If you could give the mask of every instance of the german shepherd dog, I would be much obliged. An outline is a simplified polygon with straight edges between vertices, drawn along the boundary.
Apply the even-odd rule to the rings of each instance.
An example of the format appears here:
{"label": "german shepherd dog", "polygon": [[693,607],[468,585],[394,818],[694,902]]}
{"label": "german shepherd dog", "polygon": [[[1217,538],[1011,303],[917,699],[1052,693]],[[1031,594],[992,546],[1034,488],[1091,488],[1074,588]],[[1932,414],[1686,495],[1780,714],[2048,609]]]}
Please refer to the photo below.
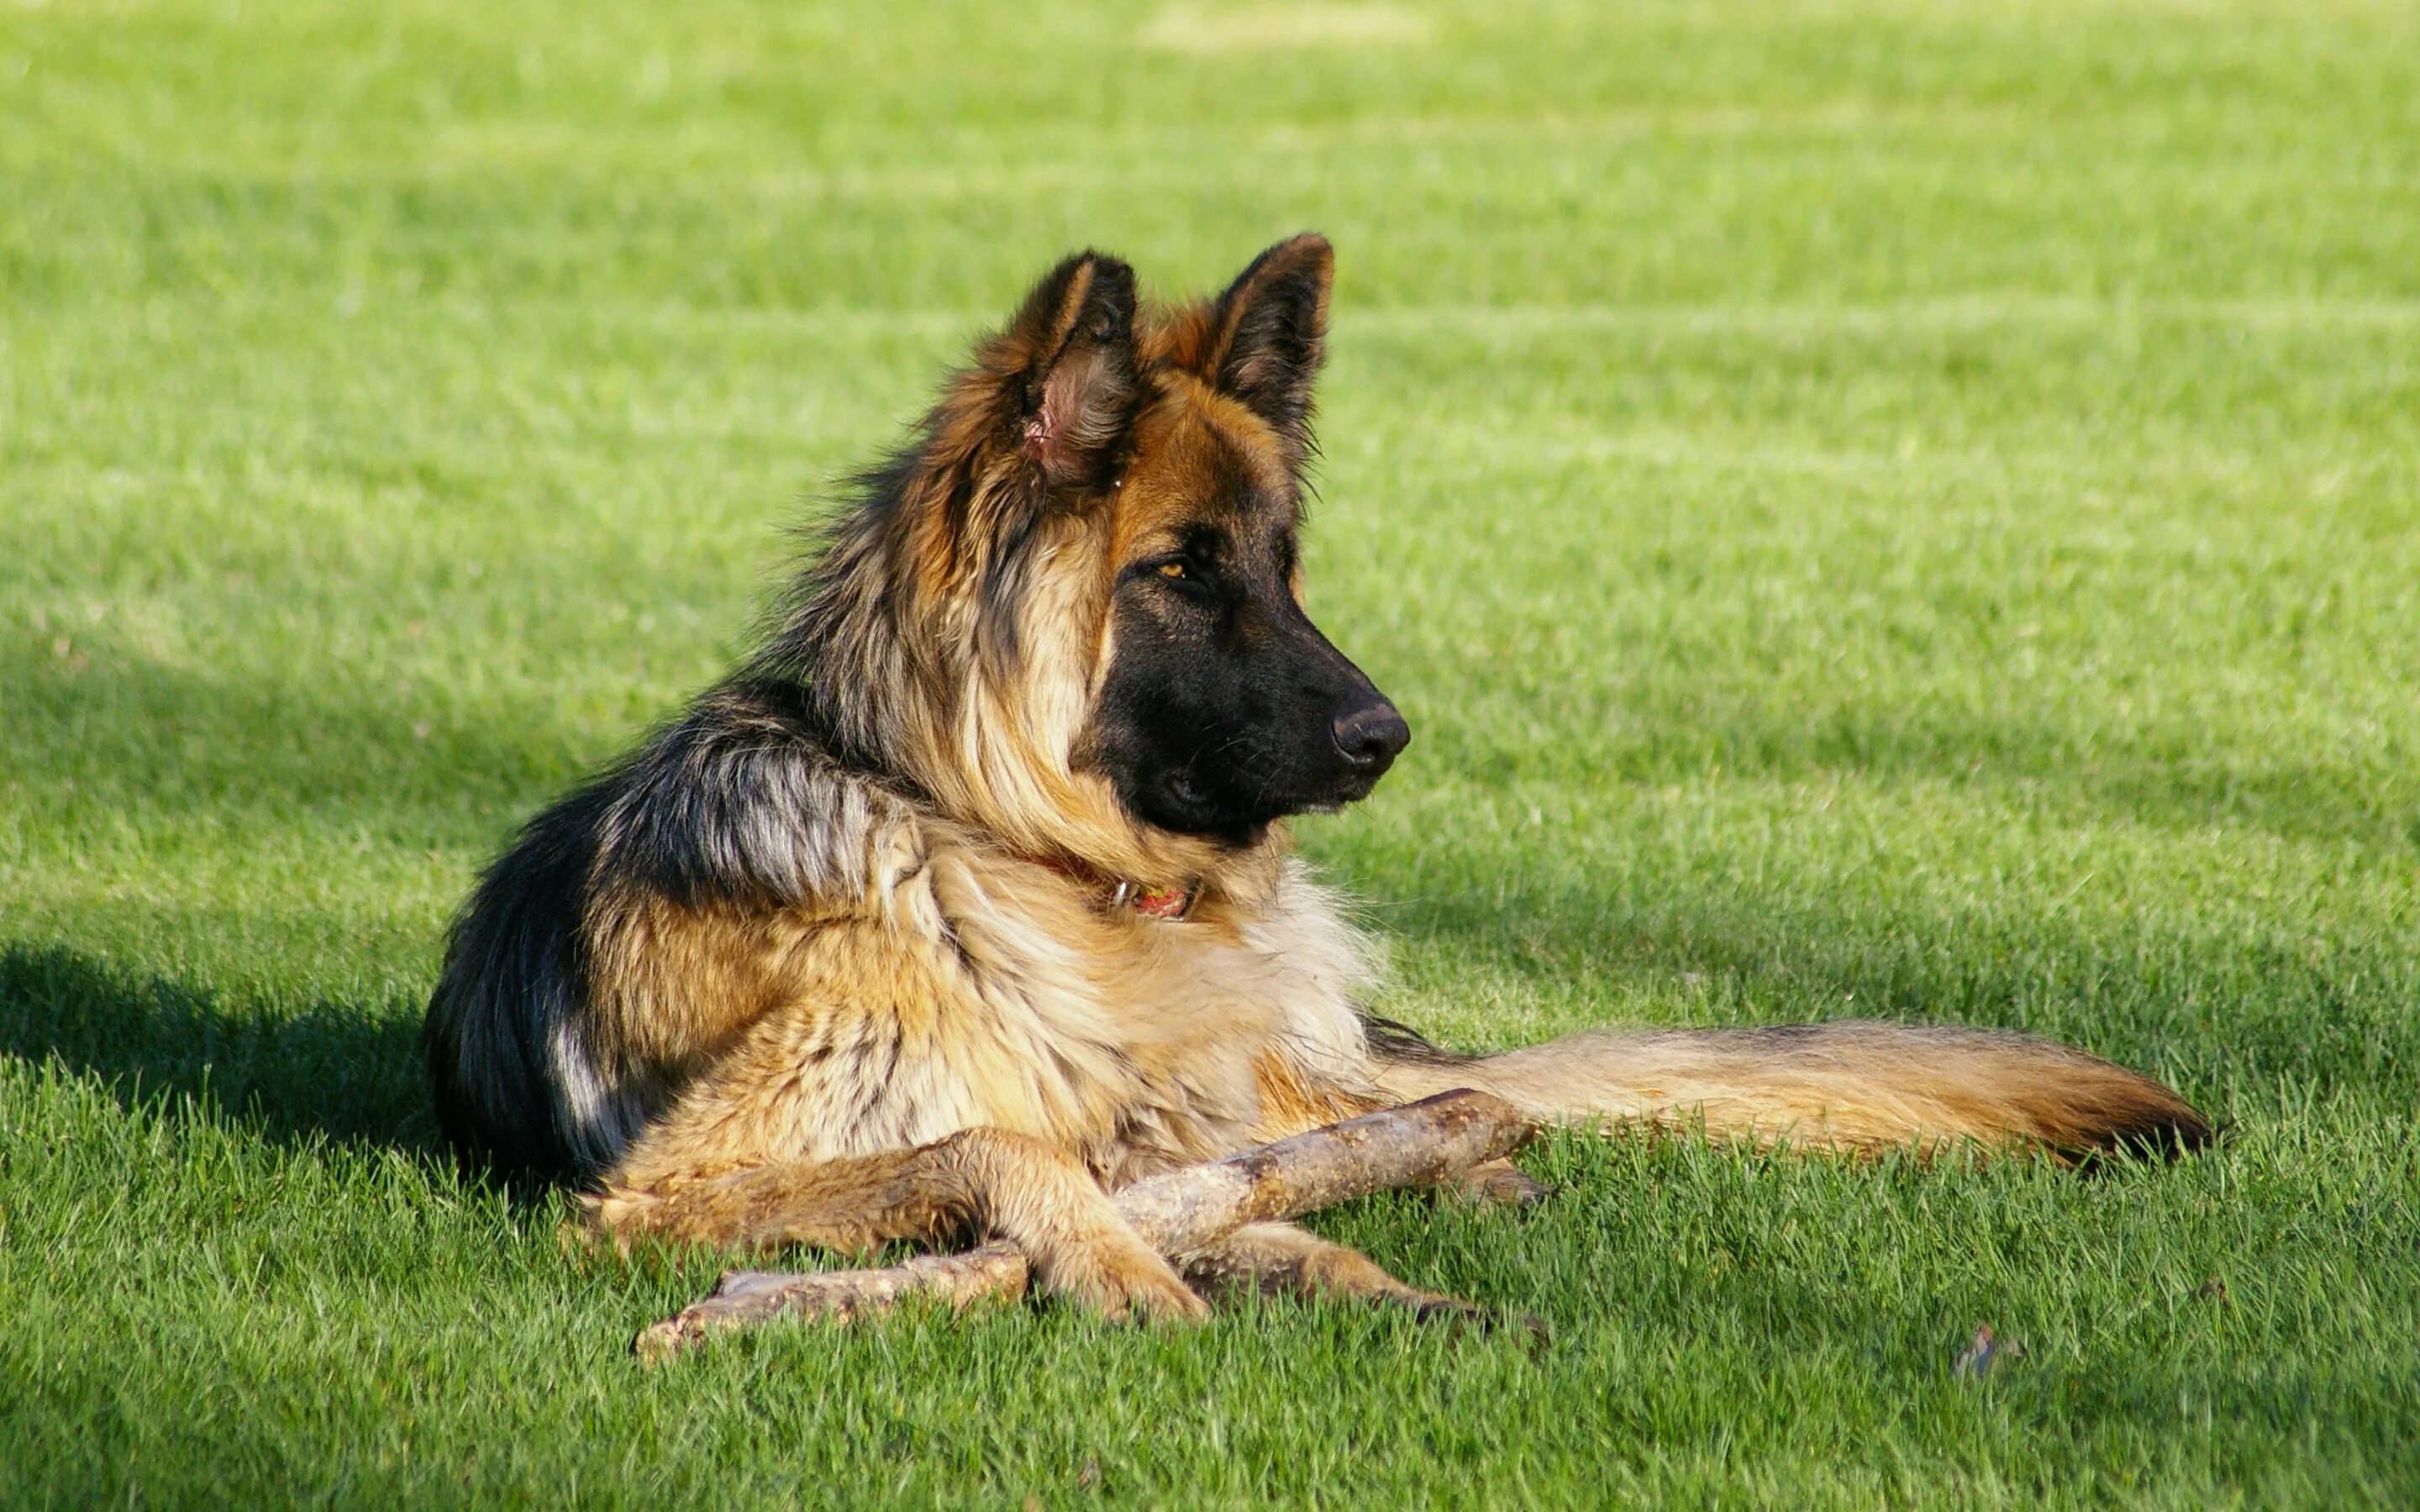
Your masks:
{"label": "german shepherd dog", "polygon": [[[844,1250],[985,1232],[1021,1245],[1046,1288],[1109,1316],[1194,1317],[1223,1285],[1353,1293],[1425,1307],[1440,1301],[1301,1228],[1260,1224],[1172,1265],[1126,1227],[1108,1194],[1141,1177],[1453,1088],[1484,1088],[1543,1119],[1701,1129],[1718,1137],[1861,1149],[1964,1141],[2074,1156],[2121,1146],[2189,1149],[2210,1134],[2204,1119],[2164,1086],[2073,1049],[2011,1034],[1853,1021],[1740,1031],[1594,1032],[1484,1058],[1449,1053],[1369,1011],[1373,952],[1293,849],[1285,820],[1364,797],[1411,739],[1404,717],[1306,615],[1296,530],[1332,283],[1329,243],[1308,234],[1269,248],[1215,300],[1146,310],[1125,263],[1091,252],[1062,261],[956,375],[907,446],[867,475],[756,654],[617,765],[536,817],[489,872],[458,921],[423,1036],[437,1107],[450,1141],[489,1168],[575,1182],[600,1233],[755,1247],[805,1243]],[[1501,1196],[1529,1184],[1501,1162],[1474,1184]]]}

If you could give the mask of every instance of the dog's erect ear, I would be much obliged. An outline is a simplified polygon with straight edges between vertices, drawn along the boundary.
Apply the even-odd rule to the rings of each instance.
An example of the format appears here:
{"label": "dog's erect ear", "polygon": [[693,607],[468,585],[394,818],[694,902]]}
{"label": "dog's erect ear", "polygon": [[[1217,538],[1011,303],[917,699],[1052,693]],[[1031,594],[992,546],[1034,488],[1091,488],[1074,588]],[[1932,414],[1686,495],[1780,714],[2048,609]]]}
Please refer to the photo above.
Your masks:
{"label": "dog's erect ear", "polygon": [[1313,383],[1324,360],[1326,319],[1334,261],[1331,244],[1317,233],[1303,233],[1263,252],[1213,304],[1203,344],[1188,365],[1199,375],[1252,409],[1296,447],[1308,445]]}
{"label": "dog's erect ear", "polygon": [[1037,468],[1046,486],[1107,486],[1117,475],[1140,388],[1135,328],[1136,286],[1132,269],[1118,259],[1089,252],[1066,258],[1036,285],[1005,332],[986,354],[986,364],[1005,379],[1016,405],[1017,445],[1022,455]]}

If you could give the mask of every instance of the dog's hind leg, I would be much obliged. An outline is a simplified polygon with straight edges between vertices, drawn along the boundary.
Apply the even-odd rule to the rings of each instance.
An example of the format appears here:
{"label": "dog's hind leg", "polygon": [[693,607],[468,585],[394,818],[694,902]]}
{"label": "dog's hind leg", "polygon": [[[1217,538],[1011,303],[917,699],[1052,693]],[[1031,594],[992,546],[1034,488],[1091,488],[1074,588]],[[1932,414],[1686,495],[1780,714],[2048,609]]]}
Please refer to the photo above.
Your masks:
{"label": "dog's hind leg", "polygon": [[1361,1253],[1286,1223],[1258,1223],[1241,1227],[1185,1260],[1186,1275],[1208,1294],[1232,1296],[1255,1291],[1264,1295],[1363,1301],[1407,1309],[1423,1319],[1467,1319],[1488,1324],[1496,1319],[1474,1303],[1417,1288],[1395,1277]]}

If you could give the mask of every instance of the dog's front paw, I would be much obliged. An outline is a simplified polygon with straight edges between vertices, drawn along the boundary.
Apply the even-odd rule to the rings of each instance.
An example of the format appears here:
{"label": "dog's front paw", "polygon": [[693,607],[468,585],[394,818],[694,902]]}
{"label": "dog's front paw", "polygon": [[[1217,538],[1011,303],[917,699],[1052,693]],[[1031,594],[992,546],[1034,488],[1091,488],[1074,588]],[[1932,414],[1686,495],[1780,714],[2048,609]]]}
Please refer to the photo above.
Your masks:
{"label": "dog's front paw", "polygon": [[1068,1245],[1043,1267],[1043,1280],[1047,1288],[1078,1305],[1113,1320],[1199,1321],[1209,1317],[1208,1305],[1184,1282],[1167,1259],[1131,1239],[1103,1238]]}

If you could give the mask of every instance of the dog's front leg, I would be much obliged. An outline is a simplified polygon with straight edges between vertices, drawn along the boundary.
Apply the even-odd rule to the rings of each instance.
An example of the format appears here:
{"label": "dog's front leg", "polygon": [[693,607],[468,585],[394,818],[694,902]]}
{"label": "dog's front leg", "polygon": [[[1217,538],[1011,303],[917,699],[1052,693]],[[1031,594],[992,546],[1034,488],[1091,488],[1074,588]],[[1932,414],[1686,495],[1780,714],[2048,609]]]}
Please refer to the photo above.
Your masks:
{"label": "dog's front leg", "polygon": [[643,1233],[719,1245],[766,1248],[802,1243],[858,1254],[897,1239],[931,1243],[971,1231],[1004,1239],[1030,1257],[1043,1286],[1105,1316],[1199,1319],[1208,1310],[1162,1256],[1136,1233],[1084,1165],[1048,1143],[996,1128],[974,1128],[917,1149],[821,1162],[782,1162],[715,1175],[659,1167],[643,1143],[617,1180],[589,1204],[595,1224],[617,1242]]}
{"label": "dog's front leg", "polygon": [[1419,1288],[1395,1277],[1361,1253],[1288,1223],[1263,1223],[1245,1226],[1184,1259],[1185,1273],[1198,1288],[1214,1296],[1233,1296],[1247,1293],[1362,1301],[1408,1309],[1420,1319],[1492,1321],[1486,1309],[1462,1299]]}

